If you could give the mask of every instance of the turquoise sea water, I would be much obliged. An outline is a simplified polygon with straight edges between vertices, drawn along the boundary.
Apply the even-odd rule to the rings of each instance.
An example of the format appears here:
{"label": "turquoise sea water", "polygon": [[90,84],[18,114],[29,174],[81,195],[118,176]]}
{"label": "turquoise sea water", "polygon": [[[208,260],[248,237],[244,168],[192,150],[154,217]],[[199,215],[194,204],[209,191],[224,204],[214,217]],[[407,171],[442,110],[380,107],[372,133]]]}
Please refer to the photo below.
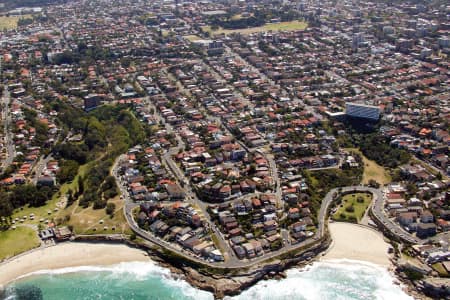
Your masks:
{"label": "turquoise sea water", "polygon": [[[68,299],[112,299],[141,300],[148,299],[173,299],[178,300],[191,299],[200,300],[213,298],[211,293],[199,290],[191,286],[184,280],[175,278],[168,269],[163,268],[152,262],[133,262],[104,267],[80,267],[38,272],[18,280],[13,284],[7,287],[6,296],[7,300],[20,299],[32,300],[37,299],[53,300]],[[394,278],[385,270],[376,266],[359,262],[344,260],[317,262],[311,266],[304,269],[294,269],[287,271],[287,279],[262,281],[235,297],[228,297],[227,300],[256,299],[279,300],[283,299],[296,300],[304,300],[377,299],[395,300],[412,299],[402,291],[400,286],[393,283]]]}

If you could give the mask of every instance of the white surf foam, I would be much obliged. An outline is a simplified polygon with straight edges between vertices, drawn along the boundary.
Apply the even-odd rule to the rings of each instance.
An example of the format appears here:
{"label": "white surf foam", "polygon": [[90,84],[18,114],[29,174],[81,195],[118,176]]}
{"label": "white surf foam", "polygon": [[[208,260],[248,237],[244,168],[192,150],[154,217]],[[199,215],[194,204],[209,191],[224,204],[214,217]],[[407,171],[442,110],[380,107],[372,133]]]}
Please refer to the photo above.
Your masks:
{"label": "white surf foam", "polygon": [[233,299],[234,300],[258,299],[265,300],[325,300],[329,299],[336,300],[361,299],[395,300],[411,300],[413,298],[404,293],[401,288],[393,283],[394,279],[386,269],[374,264],[366,262],[344,259],[316,262],[305,269],[295,269],[287,270],[287,279],[262,281],[245,291],[240,295],[232,298],[228,296],[227,300]]}
{"label": "white surf foam", "polygon": [[118,280],[122,279],[126,280],[145,281],[152,277],[160,278],[163,283],[175,291],[181,291],[183,295],[189,298],[199,300],[207,299],[210,300],[215,299],[211,293],[194,288],[186,281],[178,278],[173,274],[172,274],[168,268],[164,268],[151,261],[149,262],[125,262],[109,266],[84,266],[70,267],[58,269],[36,271],[19,277],[18,279],[22,279],[26,277],[45,275],[55,275],[55,276],[74,273],[107,273],[110,280]]}
{"label": "white surf foam", "polygon": [[[235,297],[227,297],[228,300],[245,300],[249,299],[262,300],[328,300],[368,299],[387,300],[408,300],[413,299],[402,291],[400,287],[392,283],[394,279],[387,269],[371,263],[346,259],[315,262],[311,265],[301,269],[295,269],[287,270],[287,279],[262,281]],[[58,275],[72,273],[95,272],[107,272],[110,279],[117,280],[122,279],[143,281],[153,277],[161,278],[162,283],[174,291],[179,291],[188,298],[199,300],[214,299],[212,294],[192,287],[189,283],[173,275],[169,269],[160,266],[153,262],[125,262],[110,266],[86,266],[74,267],[51,270],[41,270],[21,277],[26,277],[36,275]]]}

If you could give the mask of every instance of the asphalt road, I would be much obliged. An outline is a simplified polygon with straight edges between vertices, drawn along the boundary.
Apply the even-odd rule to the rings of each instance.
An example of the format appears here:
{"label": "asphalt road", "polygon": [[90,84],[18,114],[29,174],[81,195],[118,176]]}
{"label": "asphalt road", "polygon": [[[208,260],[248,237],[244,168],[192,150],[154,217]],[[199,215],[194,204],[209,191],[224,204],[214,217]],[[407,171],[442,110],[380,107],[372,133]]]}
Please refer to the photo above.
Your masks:
{"label": "asphalt road", "polygon": [[[422,243],[423,241],[419,240],[403,230],[400,226],[389,219],[385,214],[383,208],[384,204],[383,195],[381,190],[363,186],[353,186],[333,189],[327,194],[323,200],[319,211],[318,220],[318,230],[314,236],[298,244],[291,244],[288,235],[287,231],[282,231],[283,247],[276,251],[270,252],[262,256],[251,259],[238,260],[224,239],[222,234],[214,225],[209,222],[210,227],[216,236],[226,244],[225,249],[228,249],[227,258],[224,262],[219,262],[211,263],[194,256],[177,245],[163,241],[152,234],[141,229],[136,223],[132,216],[132,209],[139,205],[133,202],[117,173],[118,159],[112,168],[112,173],[119,182],[119,186],[126,202],[124,206],[124,213],[131,228],[137,234],[143,238],[155,244],[168,249],[186,258],[212,267],[227,268],[238,268],[249,267],[270,259],[275,258],[284,253],[308,246],[312,246],[318,240],[324,236],[327,224],[327,214],[334,199],[334,194],[340,192],[371,192],[374,196],[371,208],[375,217],[387,227],[391,232],[407,242],[416,243]],[[191,202],[194,198],[190,191],[188,193]],[[209,214],[204,215],[209,220]],[[204,203],[197,199],[198,203]],[[440,238],[436,237],[437,241]]]}
{"label": "asphalt road", "polygon": [[5,159],[2,164],[3,169],[6,169],[13,161],[16,155],[15,147],[13,139],[13,136],[11,132],[11,126],[12,120],[10,111],[9,107],[10,101],[10,93],[5,85],[4,94],[1,102],[3,110],[2,113],[2,118],[4,121],[4,129],[5,143],[7,154]]}

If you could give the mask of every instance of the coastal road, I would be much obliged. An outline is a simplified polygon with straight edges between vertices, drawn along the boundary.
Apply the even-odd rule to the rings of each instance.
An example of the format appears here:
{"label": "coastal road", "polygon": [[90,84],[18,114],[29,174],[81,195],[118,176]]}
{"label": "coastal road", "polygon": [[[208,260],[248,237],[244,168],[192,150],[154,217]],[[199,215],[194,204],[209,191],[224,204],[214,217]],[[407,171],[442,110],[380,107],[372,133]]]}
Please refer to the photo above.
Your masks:
{"label": "coastal road", "polygon": [[[116,178],[121,193],[125,200],[125,204],[123,208],[123,212],[130,227],[137,235],[154,244],[167,249],[185,258],[211,267],[228,268],[232,268],[236,269],[245,267],[249,267],[262,262],[276,257],[286,252],[317,243],[318,238],[309,239],[301,243],[294,245],[289,245],[278,250],[253,259],[238,260],[230,248],[228,255],[228,260],[224,262],[218,262],[212,263],[194,256],[189,252],[183,249],[176,244],[167,242],[162,240],[150,233],[140,228],[134,219],[132,213],[133,209],[139,206],[139,204],[132,201],[127,189],[126,190],[125,185],[118,173],[118,167],[122,161],[127,157],[124,154],[115,161],[115,162],[110,173]],[[215,225],[210,227],[218,238],[223,239],[223,235]]]}
{"label": "coastal road", "polygon": [[174,244],[173,243],[169,243],[158,238],[149,232],[141,229],[138,225],[134,219],[133,214],[133,210],[137,207],[139,207],[139,204],[132,201],[128,191],[126,188],[124,183],[120,177],[118,170],[120,163],[126,160],[126,155],[120,155],[116,160],[113,165],[111,169],[111,174],[115,177],[125,203],[123,207],[123,212],[126,219],[131,229],[138,235],[148,241],[163,248],[167,249],[190,260],[196,261],[200,263],[209,265],[213,266],[213,265],[205,261],[192,256],[187,254]]}
{"label": "coastal road", "polygon": [[[381,190],[364,186],[351,186],[349,187],[345,187],[338,189],[334,189],[328,193],[322,203],[331,203],[332,199],[334,193],[339,193],[340,189],[342,194],[342,192],[369,192],[373,194],[373,199],[370,210],[371,209],[373,214],[378,221],[382,223],[385,228],[392,234],[405,241],[409,243],[416,244],[424,243],[423,241],[415,237],[406,231],[398,224],[393,221],[385,214],[384,209],[384,198],[383,194]],[[319,223],[325,216],[326,210],[322,210],[321,206],[321,214],[319,214]]]}
{"label": "coastal road", "polygon": [[[384,215],[383,211],[383,195],[380,190],[363,186],[354,186],[334,189],[329,192],[323,200],[319,211],[318,220],[318,229],[315,235],[298,244],[291,244],[287,234],[282,232],[283,244],[285,246],[280,249],[252,259],[248,259],[238,260],[227,244],[225,249],[229,249],[228,258],[225,262],[219,262],[211,263],[193,255],[189,252],[184,250],[179,246],[175,244],[166,242],[158,238],[151,233],[140,229],[133,217],[132,210],[139,205],[132,201],[124,184],[119,177],[117,171],[119,162],[119,158],[113,166],[112,173],[119,182],[120,189],[125,199],[124,212],[127,221],[134,232],[143,238],[153,243],[180,255],[187,259],[206,265],[217,268],[241,268],[250,267],[271,259],[275,259],[280,255],[306,247],[310,247],[319,242],[324,237],[327,224],[327,216],[330,206],[339,192],[371,192],[374,196],[373,206],[372,209],[376,217],[388,224],[388,228],[395,234],[404,234],[398,230],[399,225],[395,224]],[[215,235],[224,241],[223,235],[214,224],[208,225]],[[189,196],[192,197],[191,192],[188,192]],[[420,241],[414,240],[415,243]]]}

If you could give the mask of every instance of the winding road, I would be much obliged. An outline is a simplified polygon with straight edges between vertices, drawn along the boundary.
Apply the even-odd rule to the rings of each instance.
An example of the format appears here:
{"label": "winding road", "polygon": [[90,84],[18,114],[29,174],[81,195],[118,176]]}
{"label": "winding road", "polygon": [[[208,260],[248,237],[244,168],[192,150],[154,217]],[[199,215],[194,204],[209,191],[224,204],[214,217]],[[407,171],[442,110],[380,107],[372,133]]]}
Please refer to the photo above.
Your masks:
{"label": "winding road", "polygon": [[[227,243],[226,248],[230,251],[226,257],[227,259],[223,262],[216,262],[212,263],[198,257],[194,256],[189,252],[183,249],[178,245],[173,243],[169,243],[140,228],[133,217],[132,210],[140,205],[137,203],[133,202],[127,190],[118,173],[118,168],[120,161],[126,159],[125,154],[117,159],[112,168],[111,173],[116,179],[125,201],[124,209],[124,214],[129,225],[135,233],[144,239],[154,244],[171,251],[189,260],[216,268],[220,268],[235,269],[249,267],[256,265],[268,260],[276,258],[281,255],[298,249],[311,247],[319,242],[325,235],[326,221],[327,213],[333,200],[333,196],[339,189],[334,189],[329,192],[323,200],[319,213],[319,217],[318,230],[314,236],[298,244],[293,244],[285,243],[285,246],[276,251],[270,252],[259,257],[251,259],[238,260]],[[222,235],[213,223],[209,220],[210,227],[217,236],[223,239]],[[342,189],[345,191],[350,191],[355,189],[368,190],[364,187],[350,187]],[[209,214],[204,216],[208,218]],[[376,190],[381,195],[380,191]],[[309,250],[307,248],[305,252]]]}

